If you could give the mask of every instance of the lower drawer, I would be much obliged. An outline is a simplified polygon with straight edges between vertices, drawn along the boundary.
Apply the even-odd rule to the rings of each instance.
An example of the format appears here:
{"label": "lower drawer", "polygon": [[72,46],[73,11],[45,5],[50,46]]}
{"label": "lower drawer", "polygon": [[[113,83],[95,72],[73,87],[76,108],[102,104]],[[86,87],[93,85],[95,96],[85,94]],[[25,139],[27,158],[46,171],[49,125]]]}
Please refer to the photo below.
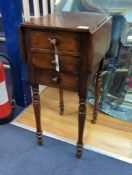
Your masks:
{"label": "lower drawer", "polygon": [[58,87],[58,88],[60,87],[64,89],[72,90],[77,91],[78,89],[78,76],[76,75],[70,74],[60,73],[52,71],[42,70],[44,69],[37,69],[36,67],[35,74],[35,80],[37,83],[52,87]]}
{"label": "lower drawer", "polygon": [[[55,70],[55,65],[51,62],[56,59],[55,58],[55,57],[53,53],[46,53],[32,52],[32,62],[34,66],[39,68],[50,69]],[[71,72],[75,73],[79,72],[79,58],[75,56],[59,55],[59,63],[60,71]]]}

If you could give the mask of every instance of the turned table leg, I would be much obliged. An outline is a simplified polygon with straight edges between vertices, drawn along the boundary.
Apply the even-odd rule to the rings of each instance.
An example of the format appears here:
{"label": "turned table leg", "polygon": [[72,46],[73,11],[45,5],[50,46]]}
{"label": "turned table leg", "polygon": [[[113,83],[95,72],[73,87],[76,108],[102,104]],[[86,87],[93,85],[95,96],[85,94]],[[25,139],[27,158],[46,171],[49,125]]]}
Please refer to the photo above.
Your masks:
{"label": "turned table leg", "polygon": [[39,85],[35,83],[35,84],[32,85],[33,99],[33,105],[35,117],[36,121],[37,133],[38,144],[41,145],[42,143],[42,134],[41,125],[41,121],[40,116],[41,118],[40,113],[40,102],[39,89]]}
{"label": "turned table leg", "polygon": [[60,104],[60,115],[63,115],[64,111],[64,107],[63,94],[63,89],[59,88],[60,101],[59,106]]}
{"label": "turned table leg", "polygon": [[99,99],[101,91],[102,79],[102,75],[101,77],[103,66],[103,58],[100,64],[99,69],[96,76],[96,80],[95,91],[95,96],[94,105],[93,116],[93,120],[92,118],[91,123],[95,124],[97,120],[98,114]]}
{"label": "turned table leg", "polygon": [[80,99],[80,100],[79,104],[80,103],[79,107],[78,116],[78,138],[77,147],[77,151],[76,155],[78,159],[79,158],[82,156],[83,148],[83,135],[85,122],[86,114],[86,99]]}

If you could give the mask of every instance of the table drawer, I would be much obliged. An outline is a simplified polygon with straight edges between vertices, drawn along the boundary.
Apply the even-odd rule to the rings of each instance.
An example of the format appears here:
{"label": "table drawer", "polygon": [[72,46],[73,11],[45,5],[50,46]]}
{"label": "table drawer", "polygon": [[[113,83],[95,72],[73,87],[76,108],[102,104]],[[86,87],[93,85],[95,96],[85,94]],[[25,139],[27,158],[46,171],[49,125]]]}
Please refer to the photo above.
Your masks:
{"label": "table drawer", "polygon": [[[55,70],[55,62],[54,64],[55,57],[54,53],[46,53],[32,52],[32,62],[35,67],[47,69],[51,69]],[[79,72],[79,57],[66,55],[59,55],[59,61],[60,71],[68,72],[72,72],[75,73]]]}
{"label": "table drawer", "polygon": [[53,87],[60,87],[64,89],[67,89],[77,91],[78,87],[78,76],[73,74],[74,75],[70,74],[60,73],[53,71],[44,70],[39,68],[38,70],[36,67],[35,74],[35,78],[37,83],[42,84]]}
{"label": "table drawer", "polygon": [[80,42],[79,35],[73,34],[75,33],[60,32],[54,33],[56,32],[51,33],[53,32],[47,32],[35,31],[31,31],[30,35],[31,41],[31,47],[34,48],[49,50],[54,50],[54,46],[53,45],[50,41],[50,39],[56,39],[57,43],[57,49],[60,51],[74,52],[78,52],[80,47]]}

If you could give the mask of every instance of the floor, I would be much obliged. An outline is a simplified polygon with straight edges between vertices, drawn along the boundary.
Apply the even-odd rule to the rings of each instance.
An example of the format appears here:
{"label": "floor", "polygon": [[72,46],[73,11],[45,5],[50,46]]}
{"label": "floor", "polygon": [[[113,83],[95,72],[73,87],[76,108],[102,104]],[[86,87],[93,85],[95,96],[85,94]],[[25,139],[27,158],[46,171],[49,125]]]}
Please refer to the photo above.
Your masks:
{"label": "floor", "polygon": [[[132,163],[132,123],[124,122],[113,118],[102,113],[99,113],[99,118],[98,123],[94,125],[90,123],[92,115],[92,106],[89,104],[87,104],[87,117],[85,125],[84,139],[85,147],[90,147],[103,152],[112,156]],[[63,116],[59,116],[59,99],[58,95],[59,93],[57,89],[47,88],[41,95],[41,100],[42,128],[44,132],[47,132],[64,139],[68,139],[74,142],[77,140],[77,116],[78,98],[77,94],[73,92],[67,91],[64,92],[65,112]],[[31,104],[16,120],[15,123],[30,127],[35,129],[35,123],[33,109]]]}

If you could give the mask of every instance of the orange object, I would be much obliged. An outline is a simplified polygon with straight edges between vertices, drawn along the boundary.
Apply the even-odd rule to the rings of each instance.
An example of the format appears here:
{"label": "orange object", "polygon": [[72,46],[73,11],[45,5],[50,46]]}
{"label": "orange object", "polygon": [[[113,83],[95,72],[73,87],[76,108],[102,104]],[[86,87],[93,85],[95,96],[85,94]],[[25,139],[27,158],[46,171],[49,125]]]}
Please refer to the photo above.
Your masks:
{"label": "orange object", "polygon": [[10,101],[8,92],[7,87],[6,79],[4,71],[4,67],[2,62],[0,62],[0,120],[6,119],[8,117],[12,114],[12,110],[11,103]]}

